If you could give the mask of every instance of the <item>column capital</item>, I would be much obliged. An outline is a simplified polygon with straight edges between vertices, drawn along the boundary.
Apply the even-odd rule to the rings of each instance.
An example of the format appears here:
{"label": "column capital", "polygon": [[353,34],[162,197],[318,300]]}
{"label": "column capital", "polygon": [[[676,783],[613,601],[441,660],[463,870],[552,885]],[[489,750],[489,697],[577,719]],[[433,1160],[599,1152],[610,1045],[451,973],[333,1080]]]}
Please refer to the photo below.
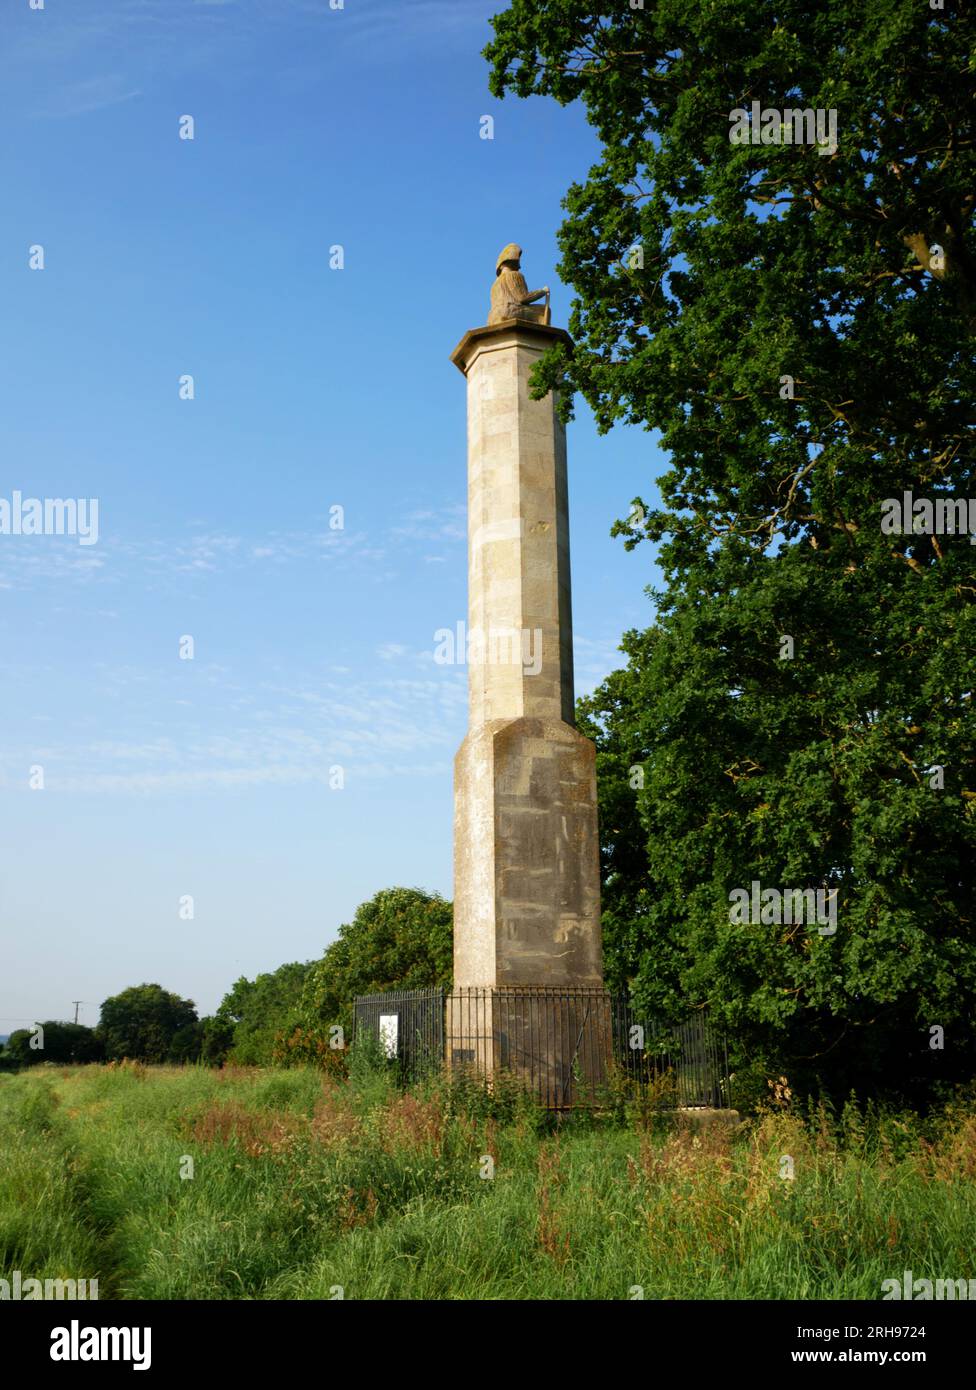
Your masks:
{"label": "column capital", "polygon": [[481,351],[500,349],[520,342],[544,350],[558,342],[563,342],[572,349],[573,341],[569,334],[562,329],[513,317],[494,324],[468,330],[450,355],[450,359],[465,376],[475,358]]}

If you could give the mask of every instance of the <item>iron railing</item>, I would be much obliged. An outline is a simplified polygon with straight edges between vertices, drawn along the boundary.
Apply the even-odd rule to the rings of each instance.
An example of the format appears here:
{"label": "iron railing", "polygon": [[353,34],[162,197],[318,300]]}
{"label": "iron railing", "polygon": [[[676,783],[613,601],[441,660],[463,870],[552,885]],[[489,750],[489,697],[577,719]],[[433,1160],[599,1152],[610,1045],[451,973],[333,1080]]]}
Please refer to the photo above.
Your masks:
{"label": "iron railing", "polygon": [[636,1011],[626,996],[616,995],[611,997],[614,1038],[613,1056],[628,1076],[644,1087],[671,1085],[676,1105],[687,1108],[702,1107],[725,1108],[730,1107],[728,1054],[725,1036],[711,1027],[703,1014],[696,1014],[690,1020],[669,1029]]}
{"label": "iron railing", "polygon": [[670,1029],[634,1009],[627,997],[600,989],[518,988],[398,991],[357,997],[354,1002],[354,1036],[370,1035],[389,1059],[401,1080],[409,1083],[445,1065],[487,1078],[503,1073],[516,1077],[550,1110],[604,1104],[612,1082],[625,1078],[630,1090],[646,1096],[653,1092],[662,1107],[729,1107],[728,1062],[725,1041],[701,1015]]}
{"label": "iron railing", "polygon": [[397,991],[356,997],[354,1004],[354,1038],[365,1033],[373,1038],[383,1052],[395,1065],[398,1073],[405,1082],[415,1081],[440,1068],[444,1059],[445,992],[441,987],[409,991]]}

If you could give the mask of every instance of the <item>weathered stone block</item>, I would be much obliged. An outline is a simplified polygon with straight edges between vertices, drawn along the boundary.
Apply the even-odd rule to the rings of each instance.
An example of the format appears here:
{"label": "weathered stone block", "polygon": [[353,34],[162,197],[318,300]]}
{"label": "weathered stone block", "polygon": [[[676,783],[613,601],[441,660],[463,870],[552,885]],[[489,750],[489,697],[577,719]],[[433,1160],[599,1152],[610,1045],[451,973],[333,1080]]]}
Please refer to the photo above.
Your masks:
{"label": "weathered stone block", "polygon": [[455,759],[455,986],[598,986],[602,984],[595,752],[592,742],[558,719],[521,718],[491,721],[470,730]]}

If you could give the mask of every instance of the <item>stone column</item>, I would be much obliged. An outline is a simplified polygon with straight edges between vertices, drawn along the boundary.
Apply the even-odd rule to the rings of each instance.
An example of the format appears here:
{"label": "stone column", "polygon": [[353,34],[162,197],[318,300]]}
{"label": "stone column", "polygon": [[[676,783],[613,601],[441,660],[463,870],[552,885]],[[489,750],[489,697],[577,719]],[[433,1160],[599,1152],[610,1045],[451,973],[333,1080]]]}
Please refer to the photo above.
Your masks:
{"label": "stone column", "polygon": [[[505,1017],[512,1018],[512,989],[533,994],[530,1048],[561,1087],[569,1060],[566,1042],[544,1042],[540,988],[561,993],[602,989],[598,837],[594,744],[575,730],[565,431],[556,415],[552,395],[538,402],[529,397],[528,378],[533,365],[553,341],[570,339],[562,330],[513,318],[467,332],[451,357],[467,379],[469,558],[469,730],[455,760],[454,989],[506,990]],[[508,1048],[497,1036],[497,1009],[481,1010],[472,1031],[473,1010],[466,1006],[469,1045],[463,1051],[480,1064]],[[550,1034],[577,1037],[576,1008],[561,1000],[560,1026]]]}

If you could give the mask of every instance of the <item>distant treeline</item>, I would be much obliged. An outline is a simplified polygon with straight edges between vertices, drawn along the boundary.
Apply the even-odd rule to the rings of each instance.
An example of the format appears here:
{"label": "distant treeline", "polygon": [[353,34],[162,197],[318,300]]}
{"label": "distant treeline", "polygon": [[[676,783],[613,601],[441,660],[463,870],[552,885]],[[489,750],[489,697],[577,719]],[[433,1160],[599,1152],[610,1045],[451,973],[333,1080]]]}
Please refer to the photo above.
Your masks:
{"label": "distant treeline", "polygon": [[51,1019],[12,1033],[0,1054],[0,1065],[8,1069],[44,1062],[69,1063],[136,1060],[150,1064],[200,1062],[208,1064],[271,1065],[315,1060],[329,1053],[330,1028],[336,1024],[350,1030],[352,1001],[356,994],[450,984],[452,961],[452,906],[445,898],[416,889],[393,888],[381,891],[356,911],[352,923],[341,926],[338,938],[317,961],[287,963],[250,981],[243,976],[235,982],[214,1014],[200,1018],[194,1003],[151,983],[131,987],[103,1002],[96,1028]]}

